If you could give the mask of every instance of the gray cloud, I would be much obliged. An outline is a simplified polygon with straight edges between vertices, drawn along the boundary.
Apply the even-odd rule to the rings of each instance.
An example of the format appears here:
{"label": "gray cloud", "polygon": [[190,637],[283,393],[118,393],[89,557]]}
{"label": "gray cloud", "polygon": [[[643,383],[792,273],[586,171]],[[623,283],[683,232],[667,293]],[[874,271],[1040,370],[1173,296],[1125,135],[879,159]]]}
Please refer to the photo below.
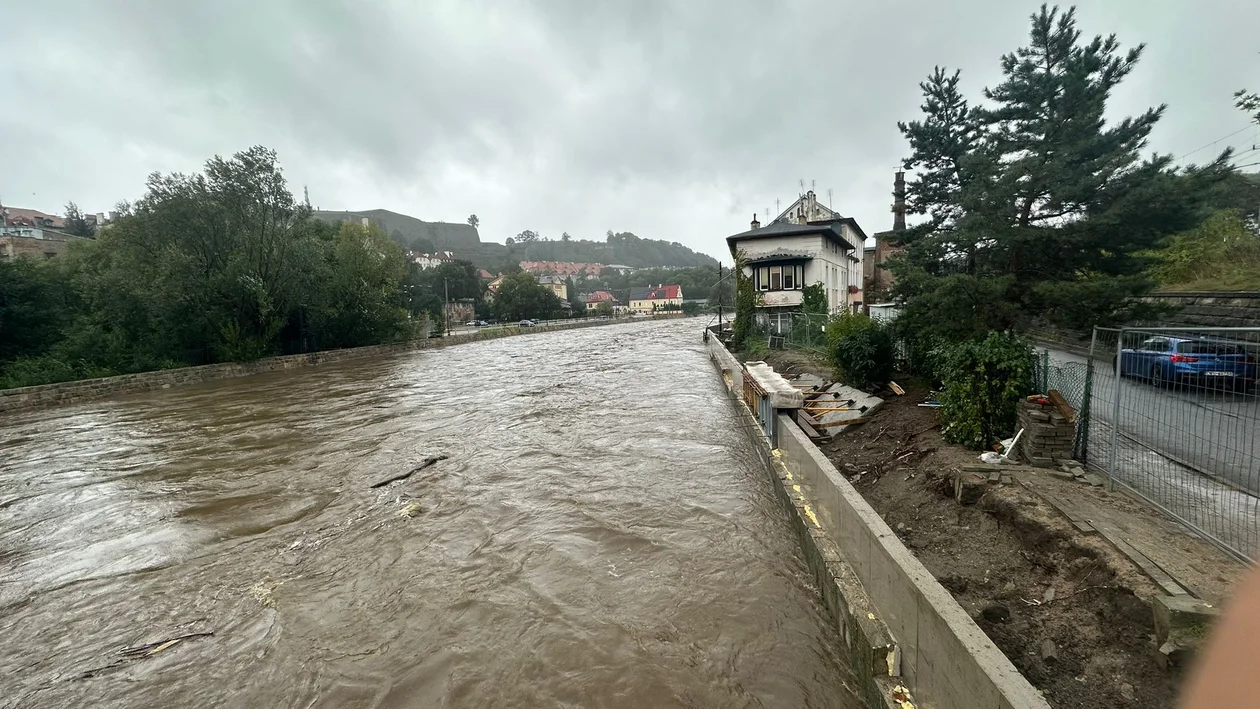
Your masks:
{"label": "gray cloud", "polygon": [[[8,203],[54,211],[71,198],[93,212],[141,194],[149,171],[195,171],[205,158],[261,143],[278,149],[295,192],[305,185],[322,208],[389,208],[427,219],[462,220],[470,211],[481,215],[483,239],[500,240],[526,228],[595,239],[611,228],[675,240],[719,256],[724,235],[742,229],[752,214],[794,198],[801,178],[872,232],[888,227],[891,174],[906,148],[894,124],[917,115],[918,83],[936,63],[962,69],[969,95],[998,80],[998,58],[1023,43],[1035,3],[980,0],[963,5],[916,0],[900,3],[721,0],[594,2],[589,0],[372,2],[93,0],[36,3],[2,0],[0,64],[10,108],[0,115],[0,196]],[[1152,139],[1152,149],[1181,155],[1246,125],[1229,96],[1244,85],[1260,89],[1260,44],[1250,36],[1260,14],[1250,3],[1119,0],[1083,6],[1078,13],[1086,34],[1116,32],[1124,44],[1149,43],[1145,60],[1116,98],[1116,116],[1168,102],[1169,111]],[[1260,138],[1246,131],[1220,144],[1248,148]],[[1186,158],[1208,160],[1211,150]]]}

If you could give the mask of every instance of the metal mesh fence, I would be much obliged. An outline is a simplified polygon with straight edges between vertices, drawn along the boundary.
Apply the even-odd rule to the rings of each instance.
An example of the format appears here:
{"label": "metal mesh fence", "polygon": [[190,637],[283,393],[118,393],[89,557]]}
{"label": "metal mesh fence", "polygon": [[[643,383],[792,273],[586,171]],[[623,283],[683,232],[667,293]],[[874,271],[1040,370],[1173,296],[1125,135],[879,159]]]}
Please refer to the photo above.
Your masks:
{"label": "metal mesh fence", "polygon": [[1131,490],[1239,556],[1255,559],[1260,553],[1260,406],[1255,383],[1260,350],[1260,328],[1188,328],[1096,329],[1089,351],[1073,353],[1054,348],[1043,352],[1039,372],[1048,388],[1058,388],[1081,413],[1077,430],[1077,458],[1107,475],[1111,482]]}

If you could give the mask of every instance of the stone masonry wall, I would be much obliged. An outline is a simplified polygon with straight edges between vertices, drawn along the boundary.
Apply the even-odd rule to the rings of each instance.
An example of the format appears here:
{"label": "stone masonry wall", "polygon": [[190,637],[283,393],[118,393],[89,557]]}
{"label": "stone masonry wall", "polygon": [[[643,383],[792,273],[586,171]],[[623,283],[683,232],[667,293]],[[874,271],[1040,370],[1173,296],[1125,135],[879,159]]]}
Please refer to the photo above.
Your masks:
{"label": "stone masonry wall", "polygon": [[[274,357],[246,363],[225,363],[147,372],[104,378],[0,390],[0,415],[23,410],[79,403],[117,395],[157,390],[197,383],[353,359],[421,349],[428,349],[535,332],[591,327],[626,322],[617,320],[584,320],[576,322],[529,329],[510,327],[415,341]],[[677,316],[657,316],[663,318]]]}
{"label": "stone masonry wall", "polygon": [[1154,322],[1144,322],[1139,325],[1173,327],[1185,325],[1193,325],[1205,327],[1260,327],[1260,293],[1235,293],[1190,292],[1156,294],[1144,299],[1148,302],[1164,305],[1174,306],[1176,310]]}

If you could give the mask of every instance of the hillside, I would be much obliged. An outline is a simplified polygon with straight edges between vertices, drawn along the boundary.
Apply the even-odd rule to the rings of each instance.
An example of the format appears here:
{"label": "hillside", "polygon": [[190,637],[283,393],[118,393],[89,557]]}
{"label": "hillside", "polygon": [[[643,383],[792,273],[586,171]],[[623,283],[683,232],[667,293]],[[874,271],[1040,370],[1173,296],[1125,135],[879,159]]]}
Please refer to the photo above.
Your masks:
{"label": "hillside", "polygon": [[461,258],[473,260],[478,256],[481,243],[477,229],[471,225],[440,222],[427,222],[410,216],[381,209],[359,211],[315,211],[314,217],[327,221],[355,221],[365,217],[369,219],[396,241],[408,249],[425,252],[448,249]]}
{"label": "hillside", "polygon": [[504,245],[492,242],[482,242],[476,228],[469,225],[426,221],[387,210],[376,209],[359,211],[315,211],[314,217],[327,221],[356,221],[366,217],[406,249],[424,252],[450,250],[459,258],[471,261],[479,267],[497,273],[523,261],[564,261],[623,265],[639,268],[665,267],[678,268],[702,266],[715,268],[718,260],[675,242],[643,238],[629,232],[615,233],[609,231],[605,241],[580,240],[558,241],[541,239]]}
{"label": "hillside", "polygon": [[717,267],[717,260],[705,254],[696,252],[680,243],[643,238],[629,232],[615,233],[609,232],[606,241],[578,240],[565,241],[541,240],[505,245],[482,243],[478,266],[496,273],[521,261],[560,261],[625,265],[636,268],[666,267],[670,268],[701,267]]}

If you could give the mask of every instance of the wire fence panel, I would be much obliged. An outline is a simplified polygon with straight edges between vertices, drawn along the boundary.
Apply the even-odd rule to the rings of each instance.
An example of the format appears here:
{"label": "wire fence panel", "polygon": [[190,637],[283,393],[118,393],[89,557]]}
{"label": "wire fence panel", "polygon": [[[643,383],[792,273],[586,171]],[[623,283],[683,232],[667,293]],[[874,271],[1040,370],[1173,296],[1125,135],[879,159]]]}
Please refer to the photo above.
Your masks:
{"label": "wire fence panel", "polygon": [[1088,353],[1047,350],[1038,371],[1049,388],[1058,388],[1081,413],[1077,429],[1078,458],[1241,557],[1254,559],[1260,556],[1260,411],[1256,387],[1257,362],[1260,358],[1260,328],[1096,328]]}

